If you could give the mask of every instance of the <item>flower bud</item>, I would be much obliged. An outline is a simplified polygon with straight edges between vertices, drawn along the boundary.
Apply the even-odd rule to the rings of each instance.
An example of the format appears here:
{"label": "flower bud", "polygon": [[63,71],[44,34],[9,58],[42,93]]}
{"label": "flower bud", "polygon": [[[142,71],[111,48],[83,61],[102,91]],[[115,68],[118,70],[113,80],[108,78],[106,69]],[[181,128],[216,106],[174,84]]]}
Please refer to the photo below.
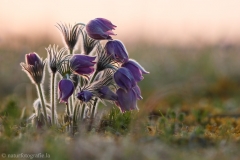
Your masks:
{"label": "flower bud", "polygon": [[31,65],[40,64],[41,63],[41,59],[39,57],[35,52],[31,52],[33,53],[26,54],[25,57],[26,63],[27,65]]}
{"label": "flower bud", "polygon": [[32,82],[32,83],[37,84],[41,84],[42,82],[42,80],[44,76],[44,67],[45,63],[41,60],[37,54],[38,53],[33,52],[25,55],[25,61],[27,62],[23,63],[20,63],[20,64],[22,67],[23,71],[25,71],[29,77]]}

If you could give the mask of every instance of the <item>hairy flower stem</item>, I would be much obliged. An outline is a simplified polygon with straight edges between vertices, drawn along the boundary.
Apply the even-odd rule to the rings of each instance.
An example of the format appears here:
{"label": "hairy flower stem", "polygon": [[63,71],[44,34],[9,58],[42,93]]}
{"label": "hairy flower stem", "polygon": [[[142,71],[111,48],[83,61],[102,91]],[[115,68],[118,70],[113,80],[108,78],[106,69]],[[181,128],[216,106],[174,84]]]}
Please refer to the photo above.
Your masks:
{"label": "hairy flower stem", "polygon": [[69,49],[70,55],[74,54],[73,53],[73,49]]}
{"label": "hairy flower stem", "polygon": [[81,107],[81,104],[80,104],[78,105],[77,106],[76,117],[78,121],[79,116],[79,112]]}
{"label": "hairy flower stem", "polygon": [[90,120],[89,126],[88,127],[88,131],[91,131],[94,120],[95,113],[96,105],[98,100],[96,97],[94,100],[94,105],[93,103],[92,110]]}
{"label": "hairy flower stem", "polygon": [[[70,104],[70,114],[72,114],[74,109],[73,105],[74,99],[73,100],[73,95],[71,95],[70,99],[69,103],[70,102],[69,106]],[[69,49],[70,56],[71,55],[73,55],[73,49]],[[69,77],[68,78],[69,80]]]}
{"label": "hairy flower stem", "polygon": [[68,103],[64,103],[66,104],[66,107],[67,115],[70,116],[70,111]]}
{"label": "hairy flower stem", "polygon": [[86,108],[85,104],[83,104],[81,114],[81,118],[82,120],[84,118],[85,106]]}
{"label": "hairy flower stem", "polygon": [[70,114],[72,114],[74,109],[72,108],[74,108],[73,105],[73,96],[72,94],[69,101],[70,103]]}
{"label": "hairy flower stem", "polygon": [[55,91],[54,93],[55,89],[55,77],[56,73],[52,73],[51,80],[51,105],[52,109],[51,107],[52,111],[52,125],[55,125],[55,93],[54,95]]}
{"label": "hairy flower stem", "polygon": [[78,107],[77,105],[74,109],[73,114],[73,122],[76,122],[77,120],[77,113]]}
{"label": "hairy flower stem", "polygon": [[66,128],[67,132],[70,132],[71,130],[71,123],[70,114],[69,107],[68,103],[65,103],[66,107],[66,112],[67,112],[65,124],[66,122],[67,124]]}
{"label": "hairy flower stem", "polygon": [[[90,120],[89,126],[88,127],[88,131],[91,131],[93,123],[94,120],[92,119],[94,119],[96,106],[98,100],[96,97],[94,100],[94,105],[93,103],[92,110]],[[90,82],[91,83],[92,83],[98,73],[98,71],[96,70]]]}
{"label": "hairy flower stem", "polygon": [[72,130],[73,136],[74,134],[77,130],[77,126],[78,116],[78,112],[80,105],[76,105],[78,106],[75,106],[73,114],[73,127],[72,125],[73,132]]}
{"label": "hairy flower stem", "polygon": [[96,97],[94,100],[94,102],[91,115],[91,119],[93,119],[95,114],[96,105],[98,100]]}
{"label": "hairy flower stem", "polygon": [[48,122],[47,114],[46,109],[46,108],[43,96],[42,88],[41,84],[37,84],[36,86],[37,86],[38,95],[40,96],[41,104],[43,109],[45,124],[46,122],[47,126],[50,126]]}
{"label": "hairy flower stem", "polygon": [[[93,119],[94,118],[96,105],[98,100],[96,97],[94,100],[94,103],[92,107],[94,108],[92,108],[91,119]],[[90,83],[92,83],[98,73],[98,71],[96,70],[92,78]]]}

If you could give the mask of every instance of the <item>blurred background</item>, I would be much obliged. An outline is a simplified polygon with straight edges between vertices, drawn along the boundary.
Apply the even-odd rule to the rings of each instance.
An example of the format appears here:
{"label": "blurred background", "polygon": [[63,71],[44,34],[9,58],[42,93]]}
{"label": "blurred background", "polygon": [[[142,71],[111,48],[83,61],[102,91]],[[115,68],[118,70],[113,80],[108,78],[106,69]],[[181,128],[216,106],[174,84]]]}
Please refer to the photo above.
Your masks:
{"label": "blurred background", "polygon": [[[75,0],[67,1],[63,0],[55,1],[51,1],[43,0],[39,1],[25,0],[21,1],[7,0],[0,1],[0,78],[0,100],[9,97],[13,97],[19,100],[20,106],[31,105],[33,101],[37,96],[34,87],[30,82],[26,74],[22,72],[19,63],[24,61],[24,54],[31,52],[36,52],[46,59],[47,55],[45,49],[50,44],[56,44],[60,46],[64,46],[61,35],[55,25],[60,22],[73,24],[76,23],[86,23],[90,20],[98,17],[102,17],[108,19],[117,26],[115,33],[114,39],[120,39],[125,45],[131,58],[135,59],[152,74],[145,75],[145,79],[139,83],[144,99],[138,103],[140,107],[146,106],[152,109],[160,105],[166,107],[164,100],[166,97],[170,106],[182,105],[192,100],[193,102],[206,100],[215,96],[221,106],[228,105],[233,106],[233,112],[239,109],[240,73],[240,9],[239,11],[240,1],[236,0],[229,1],[227,0],[151,0],[146,1],[142,0],[123,0],[119,1],[115,0],[93,0],[85,1]],[[46,75],[45,86],[46,92],[48,92],[48,78]]]}

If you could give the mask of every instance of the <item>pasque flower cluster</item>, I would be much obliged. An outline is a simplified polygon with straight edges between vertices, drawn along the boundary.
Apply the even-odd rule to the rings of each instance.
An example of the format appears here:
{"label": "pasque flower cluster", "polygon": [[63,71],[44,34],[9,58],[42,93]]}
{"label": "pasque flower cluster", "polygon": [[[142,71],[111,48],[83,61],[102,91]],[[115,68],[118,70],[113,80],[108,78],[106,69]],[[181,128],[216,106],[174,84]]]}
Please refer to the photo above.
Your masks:
{"label": "pasque flower cluster", "polygon": [[[57,27],[62,34],[65,46],[58,51],[58,47],[54,45],[46,48],[48,55],[47,61],[43,61],[36,52],[26,54],[25,63],[21,63],[22,68],[28,75],[37,88],[39,97],[38,102],[39,109],[30,117],[38,119],[34,121],[37,126],[44,126],[42,124],[62,126],[67,123],[68,128],[77,128],[79,122],[83,119],[90,118],[94,118],[99,101],[105,104],[104,101],[108,101],[118,106],[122,112],[137,109],[137,100],[142,100],[141,92],[137,82],[143,80],[143,74],[149,74],[137,61],[130,59],[126,48],[120,40],[115,40],[111,37],[115,35],[112,31],[117,27],[110,21],[103,18],[97,18],[88,22],[86,25],[82,23],[78,23],[72,26],[64,24],[57,24]],[[50,97],[51,97],[50,104],[47,103],[42,87],[45,69],[44,70],[45,64],[48,66],[51,77]],[[66,104],[66,111],[64,120],[61,122],[58,116],[57,112],[55,92],[58,92],[58,102]],[[105,46],[101,45],[101,40],[107,40]],[[78,49],[77,45],[81,46],[80,51],[75,49]],[[42,122],[44,118],[44,123]]]}

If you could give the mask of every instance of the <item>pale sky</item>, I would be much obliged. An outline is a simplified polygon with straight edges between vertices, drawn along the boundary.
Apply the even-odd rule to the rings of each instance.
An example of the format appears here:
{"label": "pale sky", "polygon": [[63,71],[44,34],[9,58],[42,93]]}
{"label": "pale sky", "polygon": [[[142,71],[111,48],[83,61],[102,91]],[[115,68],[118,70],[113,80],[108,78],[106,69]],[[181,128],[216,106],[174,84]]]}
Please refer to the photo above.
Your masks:
{"label": "pale sky", "polygon": [[215,42],[220,40],[218,39],[235,40],[240,40],[240,0],[83,0],[85,1],[77,0],[0,0],[0,38],[4,39],[9,33],[18,35],[31,34],[43,32],[50,32],[55,37],[58,33],[54,25],[58,22],[75,23],[79,22],[86,23],[90,20],[99,17],[108,18],[113,24],[117,25],[116,33],[118,39],[124,39],[136,41],[144,38],[145,40],[157,43],[166,42],[173,42],[186,43],[200,39],[210,42]]}

